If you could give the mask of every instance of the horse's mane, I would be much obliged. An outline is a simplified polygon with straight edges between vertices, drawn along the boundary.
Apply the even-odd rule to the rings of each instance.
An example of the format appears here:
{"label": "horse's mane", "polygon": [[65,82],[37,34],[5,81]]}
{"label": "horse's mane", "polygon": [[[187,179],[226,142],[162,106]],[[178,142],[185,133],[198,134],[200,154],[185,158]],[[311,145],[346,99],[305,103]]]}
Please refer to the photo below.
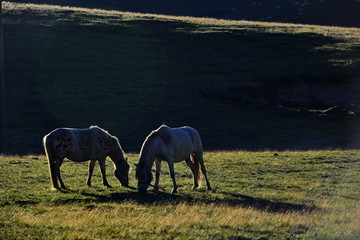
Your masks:
{"label": "horse's mane", "polygon": [[108,134],[109,134],[108,131],[107,131],[96,125],[92,125],[88,128],[93,129],[98,129]]}
{"label": "horse's mane", "polygon": [[[171,136],[169,132],[168,132],[170,128],[167,126],[163,124],[158,129],[151,131],[149,135],[148,135],[143,143],[140,154],[140,159],[138,164],[139,166],[143,166],[147,164],[146,160],[145,162],[144,159],[146,158],[148,150],[149,151],[151,151],[152,147],[152,140],[157,138],[158,136],[166,145],[170,144],[171,140]],[[139,169],[141,168],[136,168]]]}
{"label": "horse's mane", "polygon": [[171,136],[169,132],[169,128],[170,129],[167,125],[163,124],[158,129],[154,130],[147,136],[145,141],[147,141],[151,139],[156,136],[160,137],[164,142],[165,144],[169,144],[171,141]]}
{"label": "horse's mane", "polygon": [[90,129],[97,129],[109,136],[111,138],[115,140],[116,142],[116,144],[118,144],[122,152],[125,153],[122,148],[118,138],[117,137],[110,134],[109,133],[108,131],[96,125],[92,125],[91,127],[90,125]]}

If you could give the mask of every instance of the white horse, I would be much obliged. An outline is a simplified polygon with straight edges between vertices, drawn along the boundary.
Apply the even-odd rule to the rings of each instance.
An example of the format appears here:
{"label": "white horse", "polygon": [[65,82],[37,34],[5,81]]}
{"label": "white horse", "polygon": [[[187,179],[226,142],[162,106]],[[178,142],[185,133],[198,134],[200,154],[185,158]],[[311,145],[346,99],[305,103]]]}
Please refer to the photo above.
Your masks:
{"label": "white horse", "polygon": [[185,161],[192,171],[194,178],[193,190],[199,186],[200,174],[200,168],[205,178],[208,190],[211,190],[210,182],[208,180],[204,164],[202,143],[199,133],[194,129],[190,127],[170,128],[166,125],[162,125],[157,129],[153,131],[148,135],[143,144],[141,149],[139,161],[137,165],[136,174],[138,181],[138,191],[143,193],[147,192],[148,187],[151,185],[152,177],[151,169],[154,162],[156,163],[156,177],[154,190],[159,190],[159,179],[160,175],[161,161],[166,161],[168,164],[170,173],[173,183],[173,188],[172,193],[176,193],[178,188],[175,178],[174,167],[174,163],[178,162]]}
{"label": "white horse", "polygon": [[99,161],[104,186],[111,187],[107,181],[105,170],[105,160],[108,155],[113,162],[115,169],[114,174],[118,179],[122,185],[128,187],[129,182],[128,175],[130,168],[127,162],[127,158],[124,157],[124,153],[118,140],[116,137],[111,135],[106,131],[96,126],[92,126],[88,129],[78,129],[62,128],[56,129],[48,134],[43,139],[44,148],[48,159],[49,165],[51,185],[53,189],[59,189],[58,181],[60,182],[61,188],[66,189],[60,174],[60,167],[65,157],[76,162],[82,162],[90,160],[87,185],[91,187],[91,179],[96,161]]}

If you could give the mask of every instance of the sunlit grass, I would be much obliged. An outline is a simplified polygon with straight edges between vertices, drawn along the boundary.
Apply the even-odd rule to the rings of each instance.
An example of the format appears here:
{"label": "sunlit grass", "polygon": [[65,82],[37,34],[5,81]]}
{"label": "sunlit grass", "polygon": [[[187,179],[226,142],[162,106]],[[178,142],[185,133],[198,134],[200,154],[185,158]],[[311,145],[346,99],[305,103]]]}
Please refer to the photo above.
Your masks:
{"label": "sunlit grass", "polygon": [[259,211],[254,209],[237,207],[229,208],[229,206],[179,203],[175,205],[163,205],[143,206],[133,203],[123,203],[121,204],[98,204],[81,207],[77,206],[56,206],[51,208],[40,205],[34,210],[17,207],[6,210],[12,212],[11,221],[18,222],[36,229],[46,228],[55,230],[60,227],[66,231],[57,234],[53,239],[74,238],[88,238],[92,236],[113,236],[117,238],[125,238],[136,239],[137,237],[151,239],[165,239],[175,235],[181,239],[192,239],[198,237],[222,238],[240,236],[245,232],[251,232],[270,237],[287,235],[283,232],[294,231],[294,227],[300,230],[311,224],[314,219],[315,214],[293,212],[280,214],[275,214]]}
{"label": "sunlit grass", "polygon": [[[139,195],[136,190],[121,188],[111,173],[112,165],[108,166],[108,180],[115,188],[107,189],[102,186],[99,170],[95,171],[93,188],[86,187],[87,164],[78,164],[66,161],[62,167],[63,180],[70,188],[70,192],[51,191],[46,160],[44,156],[1,156],[0,161],[0,171],[1,194],[0,203],[0,227],[3,239],[35,239],[87,239],[91,238],[104,239],[196,239],[200,238],[221,239],[228,238],[263,239],[356,239],[359,235],[359,216],[360,196],[357,190],[360,185],[360,153],[356,151],[258,152],[235,151],[231,152],[205,152],[206,165],[214,191],[205,191],[204,187],[191,192],[192,177],[189,169],[182,163],[174,165],[179,186],[179,194],[173,195],[164,192]],[[161,185],[169,193],[171,189],[171,181],[165,165],[161,177]],[[128,154],[131,164],[137,162],[138,154]],[[133,170],[129,181],[132,186],[137,186]]]}

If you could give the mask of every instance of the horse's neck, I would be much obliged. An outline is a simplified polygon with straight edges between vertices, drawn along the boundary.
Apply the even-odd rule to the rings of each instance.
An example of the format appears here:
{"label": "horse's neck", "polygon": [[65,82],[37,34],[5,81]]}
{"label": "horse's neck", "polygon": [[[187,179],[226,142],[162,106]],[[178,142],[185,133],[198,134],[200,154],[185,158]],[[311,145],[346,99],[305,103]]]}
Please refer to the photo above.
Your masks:
{"label": "horse's neck", "polygon": [[119,168],[121,164],[123,159],[124,159],[123,154],[123,152],[120,147],[121,146],[117,147],[113,149],[112,150],[111,154],[109,155],[111,160],[112,160],[116,168]]}
{"label": "horse's neck", "polygon": [[147,141],[143,148],[141,152],[140,162],[138,163],[145,165],[143,166],[149,167],[151,168],[155,160],[156,154],[158,150],[159,140],[160,139],[153,139],[151,142]]}

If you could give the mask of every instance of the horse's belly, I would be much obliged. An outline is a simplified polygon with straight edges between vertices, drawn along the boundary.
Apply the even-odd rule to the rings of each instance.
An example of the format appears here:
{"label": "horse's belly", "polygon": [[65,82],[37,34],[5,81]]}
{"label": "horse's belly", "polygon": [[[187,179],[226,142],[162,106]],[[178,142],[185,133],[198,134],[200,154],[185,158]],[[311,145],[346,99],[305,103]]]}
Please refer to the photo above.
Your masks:
{"label": "horse's belly", "polygon": [[173,160],[175,162],[180,162],[185,160],[193,153],[192,148],[188,148],[192,150],[179,151],[174,153]]}
{"label": "horse's belly", "polygon": [[82,156],[69,154],[70,155],[68,155],[65,157],[72,161],[77,162],[82,162],[90,160],[90,159],[85,156],[86,157]]}
{"label": "horse's belly", "polygon": [[77,162],[82,162],[92,160],[98,160],[99,156],[95,156],[93,153],[82,151],[71,151],[73,152],[68,152],[68,154],[66,156],[69,160]]}
{"label": "horse's belly", "polygon": [[188,139],[188,136],[187,136],[182,139],[180,137],[180,141],[177,142],[177,144],[175,144],[173,158],[174,162],[179,162],[187,159],[193,152],[193,145],[191,139]]}

